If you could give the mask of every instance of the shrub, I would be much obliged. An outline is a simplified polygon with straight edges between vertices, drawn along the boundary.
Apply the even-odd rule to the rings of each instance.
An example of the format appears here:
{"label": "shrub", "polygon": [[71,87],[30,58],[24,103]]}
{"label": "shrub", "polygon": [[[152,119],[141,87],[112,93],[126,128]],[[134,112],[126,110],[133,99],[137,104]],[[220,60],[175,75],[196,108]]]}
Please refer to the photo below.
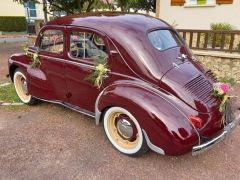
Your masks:
{"label": "shrub", "polygon": [[236,50],[240,51],[240,41],[237,46]]}
{"label": "shrub", "polygon": [[203,5],[206,4],[207,0],[197,0],[197,4],[199,5]]}
{"label": "shrub", "polygon": [[13,31],[19,32],[21,31],[25,31],[26,29],[26,18],[24,17],[19,17],[21,16],[17,17],[13,16],[14,17],[6,16],[0,16],[0,31],[10,32]]}
{"label": "shrub", "polygon": [[[211,26],[211,30],[218,31],[216,30],[221,30],[228,31],[236,29],[232,25],[228,23],[211,23],[210,28]],[[215,46],[219,47],[221,46],[222,36],[221,34],[216,34],[216,37]],[[226,34],[225,37],[225,43],[227,46],[230,42],[231,37],[230,34]],[[210,36],[209,43],[212,44],[213,40],[213,34],[210,34]]]}

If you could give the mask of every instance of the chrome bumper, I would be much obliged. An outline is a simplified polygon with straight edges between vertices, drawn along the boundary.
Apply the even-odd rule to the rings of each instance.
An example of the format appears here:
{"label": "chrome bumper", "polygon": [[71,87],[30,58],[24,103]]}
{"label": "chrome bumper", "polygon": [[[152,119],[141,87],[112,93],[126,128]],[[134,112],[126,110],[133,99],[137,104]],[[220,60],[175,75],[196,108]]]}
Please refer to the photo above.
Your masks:
{"label": "chrome bumper", "polygon": [[220,135],[209,141],[204,143],[197,146],[194,146],[192,149],[192,155],[196,155],[201,153],[212,147],[214,145],[222,141],[227,138],[227,137],[232,130],[238,125],[239,125],[240,121],[240,113],[238,113],[238,114],[234,120],[226,126],[225,126],[224,130]]}

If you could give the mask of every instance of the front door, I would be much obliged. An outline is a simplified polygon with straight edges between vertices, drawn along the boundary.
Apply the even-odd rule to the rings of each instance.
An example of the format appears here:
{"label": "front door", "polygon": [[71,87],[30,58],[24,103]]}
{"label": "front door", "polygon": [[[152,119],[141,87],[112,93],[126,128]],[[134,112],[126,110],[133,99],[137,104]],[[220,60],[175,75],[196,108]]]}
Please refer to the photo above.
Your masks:
{"label": "front door", "polygon": [[65,59],[64,61],[65,40],[64,36],[65,32],[65,27],[60,27],[48,26],[43,28],[40,33],[36,43],[36,47],[38,47],[38,56],[39,54],[41,64],[40,64],[39,68],[29,70],[33,74],[32,79],[29,83],[29,88],[32,95],[43,99],[55,101],[63,102],[67,101],[66,93],[67,89],[64,73],[64,65]]}
{"label": "front door", "polygon": [[81,110],[85,110],[89,113],[94,113],[94,108],[95,102],[97,97],[101,91],[109,82],[110,77],[104,80],[104,82],[100,88],[96,87],[93,82],[91,82],[88,78],[94,68],[94,64],[99,57],[105,57],[108,59],[107,41],[105,37],[101,33],[87,29],[82,29],[69,27],[67,31],[67,41],[68,59],[66,60],[65,73],[68,90],[69,98],[69,103],[77,108],[80,108]]}

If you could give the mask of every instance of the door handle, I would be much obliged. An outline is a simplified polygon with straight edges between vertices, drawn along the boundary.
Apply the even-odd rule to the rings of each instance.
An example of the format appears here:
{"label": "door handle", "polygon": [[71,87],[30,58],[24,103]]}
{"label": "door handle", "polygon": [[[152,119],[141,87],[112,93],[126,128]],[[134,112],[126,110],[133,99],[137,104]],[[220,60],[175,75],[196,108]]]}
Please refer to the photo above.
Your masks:
{"label": "door handle", "polygon": [[104,79],[109,78],[109,75],[104,75],[104,77],[103,75]]}

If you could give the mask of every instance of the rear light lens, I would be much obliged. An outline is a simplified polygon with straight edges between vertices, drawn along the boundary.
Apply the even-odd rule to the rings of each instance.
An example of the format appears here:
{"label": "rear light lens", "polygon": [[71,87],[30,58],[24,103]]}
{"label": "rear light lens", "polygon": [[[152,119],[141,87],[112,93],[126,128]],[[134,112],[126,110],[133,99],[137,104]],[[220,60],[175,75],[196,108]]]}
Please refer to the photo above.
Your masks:
{"label": "rear light lens", "polygon": [[196,128],[202,128],[203,126],[202,119],[198,117],[190,115],[188,117],[190,121],[194,126]]}

